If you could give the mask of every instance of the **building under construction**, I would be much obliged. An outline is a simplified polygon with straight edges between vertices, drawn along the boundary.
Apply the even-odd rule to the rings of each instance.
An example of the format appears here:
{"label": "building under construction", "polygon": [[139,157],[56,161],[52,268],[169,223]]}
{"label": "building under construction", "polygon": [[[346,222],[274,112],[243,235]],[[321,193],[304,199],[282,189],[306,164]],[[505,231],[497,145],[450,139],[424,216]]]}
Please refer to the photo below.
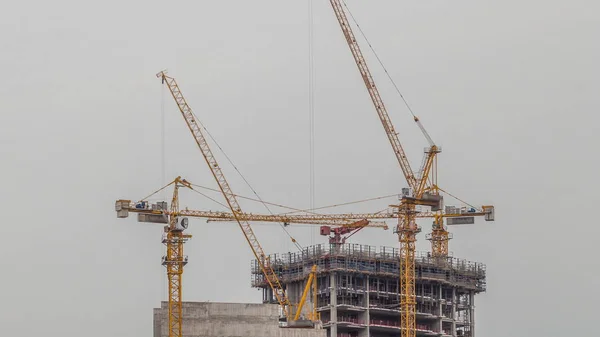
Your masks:
{"label": "building under construction", "polygon": [[[316,306],[329,337],[398,337],[400,330],[399,266],[399,249],[355,244],[324,244],[307,247],[300,252],[271,255],[269,259],[275,271],[279,276],[292,303],[298,303],[312,266],[317,265],[317,278]],[[484,264],[449,257],[435,258],[426,253],[415,255],[416,327],[418,336],[475,336],[474,313],[474,296],[486,289]],[[277,303],[257,261],[252,260],[252,286],[263,290],[263,303]],[[307,306],[312,307],[315,300],[312,295]]]}

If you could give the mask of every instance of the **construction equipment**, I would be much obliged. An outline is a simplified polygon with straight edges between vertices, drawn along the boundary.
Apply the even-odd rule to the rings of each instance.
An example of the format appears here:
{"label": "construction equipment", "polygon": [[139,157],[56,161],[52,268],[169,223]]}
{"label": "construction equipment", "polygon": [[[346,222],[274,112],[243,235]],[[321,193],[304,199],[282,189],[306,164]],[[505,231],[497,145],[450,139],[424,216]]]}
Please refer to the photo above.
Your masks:
{"label": "construction equipment", "polygon": [[[316,213],[292,215],[288,213],[271,215],[242,213],[238,216],[247,220],[270,222],[297,223],[324,224],[333,224],[339,227],[321,226],[320,235],[331,235],[329,242],[333,244],[344,244],[346,239],[362,228],[362,220],[368,220],[368,227],[382,227],[387,230],[387,225],[373,221],[375,219],[397,219],[404,221],[399,216],[399,211],[391,211],[369,213],[316,214]],[[414,218],[433,218],[433,230],[426,238],[432,242],[432,256],[441,257],[448,256],[448,241],[452,236],[443,224],[443,219],[449,219],[447,225],[457,225],[474,224],[474,217],[484,217],[486,221],[494,221],[494,206],[488,205],[477,208],[462,201],[466,206],[445,206],[446,209],[435,212],[429,211],[415,210]],[[207,222],[236,221],[232,213],[222,212],[192,211],[184,210],[186,215],[208,218]],[[400,205],[389,205],[393,208],[398,208]],[[397,233],[397,229],[402,226],[397,226],[393,233]],[[345,237],[340,236],[344,234],[351,234]],[[297,210],[303,212],[308,212],[308,210]],[[439,188],[441,192],[446,192]]]}
{"label": "construction equipment", "polygon": [[[428,206],[435,215],[434,227],[431,236],[433,251],[439,256],[447,253],[447,243],[449,236],[443,225],[442,216],[443,198],[439,193],[437,182],[437,154],[442,151],[433,141],[423,126],[418,117],[413,114],[413,118],[429,143],[429,147],[425,149],[425,155],[419,172],[415,174],[411,168],[405,153],[367,64],[350,25],[342,4],[342,0],[330,0],[334,12],[378,115],[409,187],[402,189],[402,196],[398,210],[399,216],[396,232],[399,236],[400,248],[400,273],[401,337],[416,337],[415,314],[416,310],[415,281],[415,250],[416,234],[421,231],[420,227],[416,224],[417,206]],[[486,205],[486,215],[486,220],[493,220],[493,207]]]}
{"label": "construction equipment", "polygon": [[[379,213],[365,214],[346,214],[353,219],[346,219],[341,215],[336,214],[331,217],[317,214],[303,215],[268,215],[240,213],[238,217],[247,221],[282,222],[287,225],[296,223],[301,224],[327,225],[319,227],[321,235],[332,235],[329,243],[338,244],[345,242],[346,238],[366,227],[389,229],[385,222],[378,222],[370,221],[363,218],[378,215],[380,219],[384,219]],[[158,192],[171,185],[175,186],[173,200],[179,200],[178,189],[181,185],[193,190],[190,183],[178,176],[175,180],[160,189],[142,200],[134,202],[122,199],[116,201],[116,210],[120,218],[128,217],[130,213],[137,213],[139,222],[158,223],[167,223],[169,218],[182,217],[191,217],[206,218],[210,220],[235,221],[234,213],[182,209],[174,213],[167,207],[167,203],[163,201],[152,203],[147,200]],[[290,327],[301,327],[306,326],[307,320],[299,320],[310,288],[313,290],[313,299],[316,298],[317,284],[316,279],[317,267],[313,266],[302,297],[295,311],[294,319],[288,322]],[[309,322],[315,322],[320,320],[320,316],[316,310],[316,302],[313,301],[313,307],[307,316]],[[342,238],[343,234],[351,234]],[[387,215],[391,218],[395,215]],[[361,218],[361,220],[354,219]]]}
{"label": "construction equipment", "polygon": [[444,220],[446,217],[446,225],[459,225],[474,224],[474,218],[478,216],[483,216],[486,221],[495,221],[494,206],[488,205],[484,205],[481,210],[478,210],[473,207],[468,208],[464,207],[458,210],[452,209],[452,206],[446,206],[446,212],[444,213],[436,212],[433,216],[434,220],[432,226],[432,232],[427,234],[426,238],[431,242],[431,252],[432,256],[441,258],[448,257],[448,241],[452,238],[452,234],[448,232],[446,227],[444,224]]}
{"label": "construction equipment", "polygon": [[[134,202],[124,199],[120,199],[115,202],[115,208],[118,218],[127,218],[130,213],[137,213],[138,222],[166,224],[162,241],[166,246],[167,254],[163,256],[162,263],[167,268],[168,282],[169,336],[181,336],[182,292],[182,276],[184,267],[188,262],[188,257],[184,255],[183,244],[193,236],[183,233],[189,226],[187,217],[230,220],[235,218],[234,213],[205,211],[184,209],[180,211],[179,204],[179,189],[182,187],[194,189],[187,180],[177,177],[171,182],[142,200]],[[329,225],[321,227],[321,233],[325,227],[336,233],[350,233],[366,227],[375,227],[389,229],[385,223],[371,222],[365,219],[357,221],[344,219],[340,217],[334,218],[329,218],[325,215],[315,215],[311,217],[290,215],[280,216],[240,213],[238,217],[247,221],[282,222],[289,224],[297,223],[302,224]],[[171,185],[174,187],[170,208],[165,200],[153,203],[146,200],[158,192]],[[313,280],[307,283],[307,288],[312,284],[313,292],[316,292],[316,265],[311,273]],[[314,307],[308,318],[312,321],[317,321],[319,317]],[[304,303],[302,302],[296,310],[296,316],[300,315]]]}
{"label": "construction equipment", "polygon": [[[364,58],[350,26],[340,0],[330,0],[333,9],[371,98],[409,187],[403,190],[398,210],[392,217],[398,219],[396,230],[399,236],[400,248],[400,294],[402,311],[401,322],[402,337],[415,337],[415,323],[414,260],[416,235],[421,230],[416,223],[416,218],[425,217],[417,209],[418,205],[431,208],[430,216],[434,217],[434,228],[428,238],[432,241],[432,249],[437,256],[447,256],[447,246],[450,236],[443,224],[443,218],[464,220],[455,220],[455,224],[471,222],[467,219],[476,214],[461,216],[451,212],[443,212],[443,199],[437,184],[437,154],[442,151],[430,138],[418,118],[414,116],[415,121],[429,142],[421,167],[417,174],[413,172]],[[225,220],[232,218],[238,223],[256,258],[285,315],[288,319],[292,316],[291,305],[279,280],[262,249],[248,221],[252,219],[252,215],[244,214],[210,149],[201,129],[174,78],[167,76],[164,71],[156,74],[169,89],[226,200],[231,213],[204,212],[206,218]],[[188,257],[183,256],[183,243],[192,237],[182,233],[188,226],[187,218],[180,218],[186,211],[179,210],[178,200],[175,193],[168,214],[165,207],[159,214],[140,211],[137,218],[144,217],[150,222],[167,222],[164,242],[167,246],[167,254],[162,262],[167,268],[169,279],[169,337],[181,337],[181,276]],[[369,222],[367,217],[361,217],[358,221],[348,223],[347,227],[332,230],[327,227],[322,227],[322,232],[334,233],[329,242],[336,243],[344,242],[343,234],[353,233],[365,227]],[[119,200],[116,205],[119,216],[138,208],[127,200]],[[480,213],[488,221],[494,221],[494,206],[483,206],[483,210],[471,213]],[[345,222],[352,217],[334,218],[324,214],[323,223],[341,220]],[[179,187],[190,187],[186,180],[179,180],[175,182],[176,191]],[[278,222],[285,218],[290,222],[291,216],[280,217]],[[260,215],[262,222],[268,216]]]}
{"label": "construction equipment", "polygon": [[[316,299],[317,286],[316,281],[317,265],[313,265],[308,279],[300,301],[294,317],[294,321],[298,321],[300,319],[303,307],[305,303],[308,294],[312,285],[313,291],[313,299]],[[318,315],[316,308],[316,301],[313,301],[313,306],[312,310],[309,315],[309,320],[314,321],[319,320]]]}
{"label": "construction equipment", "polygon": [[[389,212],[359,213],[316,214],[284,215],[276,214],[272,215],[245,213],[239,213],[240,217],[248,220],[270,222],[287,222],[313,224],[334,222],[335,225],[351,225],[340,221],[347,221],[367,219],[398,219],[398,211],[393,212]],[[443,212],[439,215],[443,218],[472,217],[479,216],[493,216],[493,206],[483,206],[479,209],[471,208],[449,206],[445,208],[453,212]],[[184,214],[187,216],[194,216],[208,218],[207,222],[227,222],[235,220],[232,213],[226,212],[200,211],[186,210],[180,210],[180,214]],[[438,212],[426,211],[416,211],[415,218],[434,218],[438,216]],[[368,226],[373,227],[375,223],[371,221]],[[398,205],[390,205],[391,207],[398,208]],[[376,227],[386,227],[382,225]],[[457,225],[461,223],[452,223]]]}
{"label": "construction equipment", "polygon": [[272,268],[264,252],[249,223],[245,220],[240,219],[236,214],[241,213],[241,208],[212,152],[199,124],[196,120],[191,108],[186,101],[175,79],[166,75],[165,71],[161,71],[156,76],[161,79],[163,84],[166,84],[198,146],[218,185],[224,197],[247,241],[250,246],[253,253],[258,261],[267,281],[273,290],[273,294],[277,299],[283,311],[285,317],[290,317],[290,307],[291,305],[279,280]]}
{"label": "construction equipment", "polygon": [[[162,259],[162,264],[167,268],[168,284],[168,303],[169,337],[181,337],[182,323],[182,276],[184,267],[188,262],[188,257],[184,255],[183,244],[193,236],[183,232],[188,226],[188,219],[184,217],[180,217],[179,210],[179,204],[178,189],[181,187],[190,187],[189,183],[178,178],[170,184],[174,184],[174,191],[170,209],[167,209],[167,203],[163,202],[153,207],[165,212],[163,216],[162,214],[155,218],[150,218],[150,222],[167,224],[164,228],[162,243],[166,245],[166,254]],[[115,205],[118,218],[124,218],[128,216],[129,212],[129,201],[118,200]]]}

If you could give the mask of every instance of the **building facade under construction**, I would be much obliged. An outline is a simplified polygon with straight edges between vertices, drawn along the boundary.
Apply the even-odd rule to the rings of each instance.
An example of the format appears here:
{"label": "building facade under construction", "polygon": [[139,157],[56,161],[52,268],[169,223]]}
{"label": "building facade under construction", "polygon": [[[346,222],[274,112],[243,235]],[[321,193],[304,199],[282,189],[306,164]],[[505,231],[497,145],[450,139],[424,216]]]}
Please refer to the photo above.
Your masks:
{"label": "building facade under construction", "polygon": [[[397,337],[400,332],[399,264],[399,249],[355,244],[322,244],[304,248],[301,252],[270,255],[271,264],[283,283],[291,303],[298,303],[313,265],[317,266],[317,285],[316,300],[312,294],[304,307],[313,307],[315,301],[323,327],[327,330],[329,337]],[[486,272],[483,264],[450,257],[441,258],[422,253],[415,256],[416,327],[418,336],[454,336],[475,337],[474,314],[474,295],[485,291]],[[263,289],[263,303],[277,303],[257,261],[252,260],[252,287]]]}

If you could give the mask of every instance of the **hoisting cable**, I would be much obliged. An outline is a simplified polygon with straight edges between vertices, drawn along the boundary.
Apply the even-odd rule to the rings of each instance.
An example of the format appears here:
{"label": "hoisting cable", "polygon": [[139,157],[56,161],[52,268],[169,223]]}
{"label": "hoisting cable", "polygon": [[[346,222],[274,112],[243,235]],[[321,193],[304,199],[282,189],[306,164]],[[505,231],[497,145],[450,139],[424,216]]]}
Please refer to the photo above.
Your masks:
{"label": "hoisting cable", "polygon": [[142,201],[146,201],[151,197],[156,194],[162,191],[166,188],[170,186],[175,183],[175,180],[169,183],[170,184],[165,185],[152,193],[144,198],[141,199],[137,202]]}
{"label": "hoisting cable", "polygon": [[[336,204],[325,206],[309,209],[311,210],[297,210],[289,212],[277,214],[280,215],[288,215],[297,212],[303,212],[315,214],[319,214],[311,211],[337,207],[343,206],[360,203],[377,200],[393,197],[397,197],[397,194],[392,194],[385,196],[377,197],[366,199],[355,201],[338,204]],[[377,214],[383,212],[381,211],[374,213]]]}
{"label": "hoisting cable", "polygon": [[[283,208],[290,209],[292,212],[280,213],[276,214],[277,215],[288,215],[292,213],[299,212],[303,212],[318,215],[327,215],[325,214],[319,214],[311,211],[322,209],[331,208],[353,204],[388,198],[397,196],[397,194],[392,194],[384,196],[377,197],[343,203],[324,206],[312,209],[299,209],[291,207],[256,199],[235,194],[236,197],[247,200],[259,202],[273,206]],[[196,187],[209,190],[216,192],[221,192],[215,189],[203,186],[190,183],[190,185]],[[199,192],[194,189],[197,193],[201,193],[200,192]],[[272,215],[276,215],[275,214],[271,213]]]}
{"label": "hoisting cable", "polygon": [[[165,125],[165,95],[166,87],[161,85],[161,182],[164,186],[166,178],[166,149],[165,140],[166,136]],[[167,197],[165,195],[163,192],[163,199]]]}
{"label": "hoisting cable", "polygon": [[[309,121],[309,207],[313,210],[315,201],[315,142],[314,111],[314,43],[314,25],[313,4],[313,0],[308,0],[308,14],[309,18],[308,23],[308,83],[309,107],[308,106]],[[315,232],[311,230],[311,245],[314,245],[316,237]]]}
{"label": "hoisting cable", "polygon": [[465,204],[470,207],[474,208],[478,208],[474,206],[457,197],[450,193],[446,191],[441,188],[438,187],[436,188],[443,192],[454,198],[459,201]]}
{"label": "hoisting cable", "polygon": [[[189,188],[193,191],[199,194],[216,203],[226,208],[227,209],[229,209],[229,207],[225,204],[201,192],[196,190],[197,189],[191,188]],[[219,190],[218,192],[220,192]]]}

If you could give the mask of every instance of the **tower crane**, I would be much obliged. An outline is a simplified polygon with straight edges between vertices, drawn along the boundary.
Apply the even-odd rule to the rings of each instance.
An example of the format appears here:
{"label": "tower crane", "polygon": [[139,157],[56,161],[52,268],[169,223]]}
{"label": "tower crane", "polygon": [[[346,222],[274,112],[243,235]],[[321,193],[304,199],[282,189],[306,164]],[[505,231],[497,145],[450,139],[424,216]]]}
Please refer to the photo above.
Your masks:
{"label": "tower crane", "polygon": [[[231,220],[235,218],[235,213],[179,209],[179,191],[181,187],[193,189],[192,185],[186,180],[178,177],[171,182],[146,198],[135,202],[125,199],[120,199],[115,202],[115,208],[118,218],[127,218],[130,213],[137,213],[139,222],[165,224],[162,242],[166,245],[166,254],[162,260],[162,264],[167,268],[169,297],[168,301],[169,337],[181,336],[182,294],[182,276],[184,267],[188,262],[188,257],[184,255],[183,244],[193,236],[184,232],[188,227],[188,217]],[[248,221],[278,222],[322,225],[321,230],[330,226],[337,226],[331,229],[334,232],[352,233],[366,227],[375,227],[389,229],[385,223],[370,222],[365,219],[357,221],[345,219],[339,216],[330,218],[325,215],[303,216],[290,215],[280,216],[240,213],[238,218]],[[316,266],[314,266],[299,304],[293,320],[297,320],[301,312],[309,290],[316,291]],[[174,187],[170,208],[166,201],[151,203],[147,199],[159,191],[171,185]],[[309,315],[309,319],[314,320],[319,319],[314,306]],[[352,214],[351,216],[362,216]],[[361,214],[367,216],[370,214]]]}
{"label": "tower crane", "polygon": [[221,169],[208,144],[199,124],[196,120],[191,108],[186,101],[175,79],[166,75],[163,70],[156,75],[168,88],[182,115],[217,183],[225,199],[257,260],[263,273],[283,311],[285,317],[290,317],[290,308],[291,304],[280,281],[269,262],[249,222],[238,217],[242,210],[225,177]]}
{"label": "tower crane", "polygon": [[[183,270],[189,259],[184,255],[183,244],[193,236],[184,232],[188,225],[188,218],[179,218],[177,214],[179,210],[179,206],[178,189],[187,185],[186,181],[177,181],[174,185],[174,193],[171,203],[170,212],[171,216],[165,221],[169,224],[164,227],[164,233],[162,242],[166,245],[166,254],[162,260],[162,264],[167,268],[168,284],[168,307],[169,337],[180,337],[182,328],[182,290],[181,285]],[[116,209],[119,216],[123,214],[117,205]]]}
{"label": "tower crane", "polygon": [[[441,209],[441,198],[436,198],[432,193],[430,198],[423,198],[424,186],[434,162],[435,157],[440,150],[431,142],[430,150],[427,150],[419,180],[415,175],[411,168],[407,158],[383,101],[350,25],[340,0],[330,0],[333,10],[373,103],[408,185],[413,191],[413,197],[408,189],[403,189],[403,194],[399,210],[400,215],[397,230],[400,246],[400,275],[401,337],[416,337],[416,299],[414,281],[415,283],[415,249],[416,235],[420,230],[415,221],[415,206],[430,204],[434,211]],[[421,125],[420,121],[415,116],[415,122]]]}
{"label": "tower crane", "polygon": [[[247,213],[238,213],[237,218],[247,221],[278,222],[287,225],[293,223],[298,224],[321,225],[320,234],[326,236],[331,235],[329,242],[340,244],[344,243],[346,238],[364,228],[369,227],[388,229],[387,223],[369,220],[373,218],[380,219],[393,218],[397,216],[389,213],[351,213],[326,215],[328,214],[276,215],[270,215]],[[147,199],[153,196],[156,192],[141,200],[134,202],[124,199],[117,200],[115,204],[120,218],[128,217],[130,212],[137,213],[139,222],[158,223],[168,223],[169,217],[186,217],[207,218],[207,222],[222,221],[236,221],[236,216],[230,212],[222,212],[184,209],[174,212],[169,209],[166,202],[150,203]],[[175,186],[173,199],[179,201],[178,190],[181,186],[193,189],[191,185],[187,180],[178,177],[157,192],[171,185]],[[347,237],[341,237],[347,233]]]}
{"label": "tower crane", "polygon": [[[422,230],[416,223],[417,211],[415,206],[428,206],[434,213],[434,227],[430,238],[434,255],[439,256],[447,255],[447,244],[449,236],[443,225],[443,199],[439,192],[437,181],[437,154],[442,151],[433,141],[423,126],[418,117],[413,114],[414,120],[429,143],[429,147],[425,149],[425,154],[419,171],[415,175],[410,165],[380,94],[348,20],[342,4],[342,0],[330,0],[331,5],[363,80],[407,183],[409,188],[402,188],[402,197],[398,209],[398,225],[396,229],[399,238],[400,248],[400,275],[401,337],[416,337],[416,324],[415,320],[416,308],[415,281],[415,250],[416,234]],[[485,206],[486,220],[493,220],[493,206]]]}

